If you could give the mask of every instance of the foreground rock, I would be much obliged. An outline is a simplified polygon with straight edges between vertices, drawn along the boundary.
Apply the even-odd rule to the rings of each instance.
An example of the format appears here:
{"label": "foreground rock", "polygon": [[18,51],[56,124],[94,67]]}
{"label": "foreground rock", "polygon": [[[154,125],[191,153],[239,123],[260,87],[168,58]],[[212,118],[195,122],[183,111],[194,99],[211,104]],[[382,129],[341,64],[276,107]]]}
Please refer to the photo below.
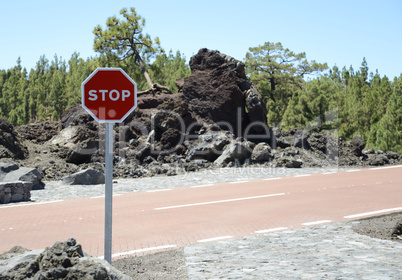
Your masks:
{"label": "foreground rock", "polygon": [[43,176],[36,168],[20,167],[16,164],[12,163],[0,163],[0,182],[11,182],[20,181],[24,182],[31,183],[33,190],[44,189],[45,185],[42,181]]}
{"label": "foreground rock", "polygon": [[104,173],[96,170],[92,169],[89,168],[70,175],[68,175],[62,178],[62,180],[63,184],[72,185],[89,185],[104,184],[105,182],[105,177]]}
{"label": "foreground rock", "polygon": [[131,278],[116,269],[105,261],[86,255],[83,251],[80,245],[75,239],[71,238],[64,242],[57,242],[52,246],[42,250],[29,251],[20,247],[16,247],[0,256],[0,278],[4,280],[41,279],[86,279],[109,280],[127,280]]}
{"label": "foreground rock", "polygon": [[229,144],[223,152],[214,162],[216,165],[221,166],[225,166],[230,163],[234,162],[237,166],[246,160],[251,156],[253,148],[253,144],[251,142],[245,141],[236,140]]}

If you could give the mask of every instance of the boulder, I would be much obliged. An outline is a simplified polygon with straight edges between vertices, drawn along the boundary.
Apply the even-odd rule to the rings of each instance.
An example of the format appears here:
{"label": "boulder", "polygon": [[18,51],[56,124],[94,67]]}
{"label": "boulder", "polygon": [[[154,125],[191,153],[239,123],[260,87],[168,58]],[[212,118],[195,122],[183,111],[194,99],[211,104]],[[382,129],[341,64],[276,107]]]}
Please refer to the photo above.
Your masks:
{"label": "boulder", "polygon": [[43,175],[35,168],[24,167],[20,167],[16,164],[4,163],[0,163],[0,182],[11,182],[20,181],[30,183],[32,184],[32,190],[44,189],[45,185],[42,181]]}
{"label": "boulder", "polygon": [[320,152],[325,153],[327,148],[327,139],[324,134],[320,133],[312,133],[308,139],[308,142],[313,151],[317,151]]}
{"label": "boulder", "polygon": [[32,183],[28,182],[18,181],[14,181],[12,182],[0,182],[0,204],[4,204],[14,202],[28,201],[30,199],[31,195]]}
{"label": "boulder", "polygon": [[303,130],[297,130],[294,135],[294,144],[293,146],[300,148],[308,149],[310,148],[308,142],[309,134],[307,131]]}
{"label": "boulder", "polygon": [[374,166],[381,166],[389,163],[389,161],[388,157],[384,154],[369,154],[368,157],[368,164]]}
{"label": "boulder", "polygon": [[105,176],[102,172],[92,169],[88,169],[82,170],[73,174],[65,176],[62,179],[63,184],[74,185],[89,185],[104,184],[105,182]]}
{"label": "boulder", "polygon": [[361,135],[356,135],[350,142],[351,150],[354,155],[359,157],[362,156],[362,152],[365,147],[365,143],[363,140]]}
{"label": "boulder", "polygon": [[179,93],[189,105],[189,109],[196,117],[199,122],[210,124],[214,123],[218,124],[221,128],[232,132],[237,136],[243,136],[244,129],[253,122],[259,122],[266,127],[253,127],[257,132],[265,134],[268,129],[266,126],[266,113],[265,104],[261,95],[248,79],[245,74],[245,65],[241,62],[229,56],[222,54],[218,51],[209,50],[205,48],[200,50],[197,54],[191,58],[189,63],[192,73],[189,77],[183,79],[180,85]]}
{"label": "boulder", "polygon": [[63,158],[69,163],[79,164],[89,162],[93,154],[98,150],[99,144],[99,138],[95,132],[91,130],[84,126],[69,126],[61,130],[59,134],[53,137],[49,142],[51,144],[62,148],[60,155]]}
{"label": "boulder", "polygon": [[213,162],[219,166],[223,166],[231,162],[242,161],[246,160],[247,159],[251,156],[252,152],[252,143],[251,143],[247,141],[242,142],[237,140],[235,141],[234,141],[230,144],[226,146],[225,151],[224,149],[223,153]]}
{"label": "boulder", "polygon": [[251,157],[251,161],[255,163],[265,162],[270,160],[272,158],[271,149],[271,148],[267,143],[261,142],[255,146],[252,152]]}
{"label": "boulder", "polygon": [[396,160],[397,160],[401,157],[400,156],[398,153],[390,151],[389,150],[386,154],[387,158],[391,160],[391,159]]}
{"label": "boulder", "polygon": [[52,246],[42,250],[29,251],[25,250],[19,250],[22,253],[8,252],[0,257],[0,267],[1,279],[8,280],[39,279],[94,279],[127,280],[131,278],[116,269],[105,261],[100,259],[91,257],[84,253],[81,246],[73,237],[64,242],[57,242]]}
{"label": "boulder", "polygon": [[17,164],[13,163],[0,163],[0,181],[2,181],[3,177],[6,174],[12,171],[19,169],[19,166]]}
{"label": "boulder", "polygon": [[200,136],[199,137],[198,143],[188,149],[186,159],[189,160],[204,159],[212,162],[216,160],[222,153],[224,147],[230,143],[230,141],[234,136],[228,132],[211,132]]}
{"label": "boulder", "polygon": [[0,118],[0,158],[24,159],[28,154],[27,148],[20,142],[15,131],[13,126],[6,120]]}

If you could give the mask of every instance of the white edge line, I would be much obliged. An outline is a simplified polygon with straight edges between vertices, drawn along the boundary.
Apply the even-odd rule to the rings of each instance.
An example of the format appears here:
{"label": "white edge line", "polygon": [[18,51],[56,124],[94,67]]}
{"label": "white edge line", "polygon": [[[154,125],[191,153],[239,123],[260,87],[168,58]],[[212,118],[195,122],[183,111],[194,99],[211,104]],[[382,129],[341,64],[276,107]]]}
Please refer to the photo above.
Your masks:
{"label": "white edge line", "polygon": [[274,178],[267,178],[263,179],[264,181],[277,180],[282,179],[282,177],[276,177]]}
{"label": "white edge line", "polygon": [[303,174],[299,175],[295,175],[294,177],[307,177],[313,175],[311,174]]}
{"label": "white edge line", "polygon": [[235,184],[244,183],[251,182],[249,181],[232,181],[234,182],[229,182],[229,184]]}
{"label": "white edge line", "polygon": [[205,187],[214,186],[214,184],[204,184],[200,185],[196,185],[189,187],[192,188],[198,188]]}
{"label": "white edge line", "polygon": [[257,234],[264,233],[268,233],[272,232],[285,230],[289,228],[286,227],[279,227],[277,228],[273,228],[261,230],[260,230],[253,232]]}
{"label": "white edge line", "polygon": [[358,172],[362,170],[360,169],[356,169],[352,170],[348,170],[345,172]]}
{"label": "white edge line", "polygon": [[206,205],[211,204],[215,204],[220,203],[237,201],[253,199],[259,198],[263,198],[277,196],[285,195],[285,193],[280,193],[276,194],[273,194],[257,196],[240,198],[231,199],[215,201],[203,202],[199,203],[187,204],[170,206],[157,208],[154,208],[154,210],[163,210],[170,209],[187,207],[196,206]]}
{"label": "white edge line", "polygon": [[302,225],[308,226],[312,225],[316,225],[325,223],[329,223],[333,221],[331,220],[322,220],[318,221],[310,222],[302,223]]}
{"label": "white edge line", "polygon": [[151,193],[154,192],[161,192],[166,191],[170,191],[173,189],[157,189],[153,190],[145,191]]}
{"label": "white edge line", "polygon": [[219,236],[221,237],[217,237],[206,239],[198,240],[197,242],[201,243],[208,242],[217,241],[227,239],[233,238],[233,236]]}
{"label": "white edge line", "polygon": [[[123,252],[112,254],[112,258],[124,256],[128,255],[132,255],[137,253],[141,253],[151,251],[167,249],[174,248],[178,246],[176,245],[162,245],[164,246],[159,246],[146,248],[142,249],[135,250]],[[100,256],[97,258],[102,259],[104,258],[104,256]]]}
{"label": "white edge line", "polygon": [[61,202],[65,201],[63,200],[55,200],[53,201],[36,202],[21,204],[16,204],[12,205],[0,206],[0,209],[5,208],[22,207],[26,206],[30,206],[46,204]]}
{"label": "white edge line", "polygon": [[397,168],[401,168],[402,166],[402,165],[397,165],[395,166],[389,166],[383,167],[369,168],[369,170],[377,170],[386,169]]}
{"label": "white edge line", "polygon": [[395,208],[385,209],[374,211],[368,212],[356,214],[344,216],[345,219],[349,219],[354,218],[366,216],[377,214],[380,214],[388,212],[398,211],[402,211],[402,207],[399,207]]}

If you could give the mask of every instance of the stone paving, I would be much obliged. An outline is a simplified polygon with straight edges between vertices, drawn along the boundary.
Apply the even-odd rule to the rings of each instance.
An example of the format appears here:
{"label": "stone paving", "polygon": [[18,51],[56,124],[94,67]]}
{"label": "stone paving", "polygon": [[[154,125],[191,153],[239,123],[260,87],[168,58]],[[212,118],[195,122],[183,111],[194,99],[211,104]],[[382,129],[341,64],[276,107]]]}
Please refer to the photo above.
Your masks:
{"label": "stone paving", "polygon": [[352,229],[352,224],[356,222],[344,222],[284,231],[216,242],[191,246],[184,248],[189,280],[214,279],[320,279],[402,279],[402,265],[401,261],[402,243],[390,241],[375,239],[355,233]]}

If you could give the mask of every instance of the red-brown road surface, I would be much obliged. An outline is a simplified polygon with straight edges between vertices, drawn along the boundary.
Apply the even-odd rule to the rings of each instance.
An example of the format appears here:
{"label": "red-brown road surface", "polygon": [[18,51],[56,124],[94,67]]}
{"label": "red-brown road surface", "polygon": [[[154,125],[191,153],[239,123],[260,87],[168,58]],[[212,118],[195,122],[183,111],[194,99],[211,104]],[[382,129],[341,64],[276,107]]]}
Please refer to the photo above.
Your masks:
{"label": "red-brown road surface", "polygon": [[[128,254],[136,254],[159,249],[184,246],[196,243],[244,236],[279,230],[295,228],[317,224],[356,219],[363,217],[402,211],[402,166],[386,167],[313,174],[242,182],[221,183],[196,187],[192,186],[152,192],[138,192],[123,194],[113,197],[113,257]],[[0,206],[0,253],[8,250],[16,244],[31,249],[44,248],[53,244],[57,241],[64,241],[73,236],[82,244],[84,250],[94,256],[102,256],[104,241],[104,197],[70,199],[41,203],[12,204]]]}

